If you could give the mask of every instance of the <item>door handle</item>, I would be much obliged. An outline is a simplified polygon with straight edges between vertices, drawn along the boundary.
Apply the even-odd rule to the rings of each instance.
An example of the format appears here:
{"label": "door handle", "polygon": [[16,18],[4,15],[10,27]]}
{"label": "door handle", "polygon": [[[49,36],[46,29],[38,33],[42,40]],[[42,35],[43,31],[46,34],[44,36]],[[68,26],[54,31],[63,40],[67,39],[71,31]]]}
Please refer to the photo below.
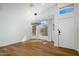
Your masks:
{"label": "door handle", "polygon": [[61,32],[58,28],[58,35],[61,35]]}

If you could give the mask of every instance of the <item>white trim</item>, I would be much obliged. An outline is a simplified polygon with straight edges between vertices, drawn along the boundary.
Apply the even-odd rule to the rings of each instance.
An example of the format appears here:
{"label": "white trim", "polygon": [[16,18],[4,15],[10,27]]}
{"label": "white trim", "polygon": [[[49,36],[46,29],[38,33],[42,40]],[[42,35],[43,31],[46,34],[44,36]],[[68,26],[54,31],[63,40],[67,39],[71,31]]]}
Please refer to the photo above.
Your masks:
{"label": "white trim", "polygon": [[21,42],[25,42],[27,39],[25,35],[22,40],[21,41]]}
{"label": "white trim", "polygon": [[77,48],[76,50],[79,52],[79,4],[75,4],[76,8],[76,13],[77,25],[77,34],[76,32],[77,36],[77,45],[78,43]]}

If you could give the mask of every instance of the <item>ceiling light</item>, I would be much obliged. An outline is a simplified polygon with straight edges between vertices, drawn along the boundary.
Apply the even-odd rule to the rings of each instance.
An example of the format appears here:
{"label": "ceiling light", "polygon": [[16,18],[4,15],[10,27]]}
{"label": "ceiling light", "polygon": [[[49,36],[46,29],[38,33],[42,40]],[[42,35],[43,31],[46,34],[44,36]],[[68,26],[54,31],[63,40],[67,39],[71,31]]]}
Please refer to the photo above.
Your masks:
{"label": "ceiling light", "polygon": [[37,14],[38,13],[34,13],[35,17]]}

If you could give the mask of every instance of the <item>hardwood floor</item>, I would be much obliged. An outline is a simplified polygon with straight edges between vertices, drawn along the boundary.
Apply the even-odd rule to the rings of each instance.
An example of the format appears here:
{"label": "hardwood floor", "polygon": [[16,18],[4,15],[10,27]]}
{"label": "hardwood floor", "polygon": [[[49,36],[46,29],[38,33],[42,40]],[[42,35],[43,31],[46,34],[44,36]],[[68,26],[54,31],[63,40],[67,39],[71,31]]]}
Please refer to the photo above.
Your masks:
{"label": "hardwood floor", "polygon": [[50,42],[43,40],[29,40],[25,42],[22,42],[15,44],[3,47],[0,47],[0,55],[3,56],[79,56],[79,53],[77,51],[70,49],[65,48],[57,47],[54,46],[54,42]]}

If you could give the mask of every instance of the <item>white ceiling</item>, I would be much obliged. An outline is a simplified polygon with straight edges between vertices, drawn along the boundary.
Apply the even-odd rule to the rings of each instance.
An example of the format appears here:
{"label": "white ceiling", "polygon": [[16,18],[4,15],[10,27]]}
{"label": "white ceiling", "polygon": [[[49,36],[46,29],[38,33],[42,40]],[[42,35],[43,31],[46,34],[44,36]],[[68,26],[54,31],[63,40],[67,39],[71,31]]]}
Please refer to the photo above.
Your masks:
{"label": "white ceiling", "polygon": [[[53,16],[53,9],[54,11],[53,6],[54,8],[55,4],[50,4],[52,3],[47,4],[43,4],[43,6],[40,2],[39,4],[34,4],[34,6],[29,9],[27,13],[28,13],[28,14],[33,20],[34,21],[39,20],[48,19],[52,14]],[[33,14],[35,13],[39,14],[36,16]]]}
{"label": "white ceiling", "polygon": [[[52,3],[45,4],[39,3],[0,3],[0,15],[2,15],[4,13],[10,17],[11,16],[12,18],[12,15],[15,15],[15,17],[22,17],[27,18],[27,20],[33,21],[45,19],[49,18],[49,16],[53,14],[53,7],[56,5]],[[39,14],[36,16],[34,16],[34,12],[35,13]]]}

